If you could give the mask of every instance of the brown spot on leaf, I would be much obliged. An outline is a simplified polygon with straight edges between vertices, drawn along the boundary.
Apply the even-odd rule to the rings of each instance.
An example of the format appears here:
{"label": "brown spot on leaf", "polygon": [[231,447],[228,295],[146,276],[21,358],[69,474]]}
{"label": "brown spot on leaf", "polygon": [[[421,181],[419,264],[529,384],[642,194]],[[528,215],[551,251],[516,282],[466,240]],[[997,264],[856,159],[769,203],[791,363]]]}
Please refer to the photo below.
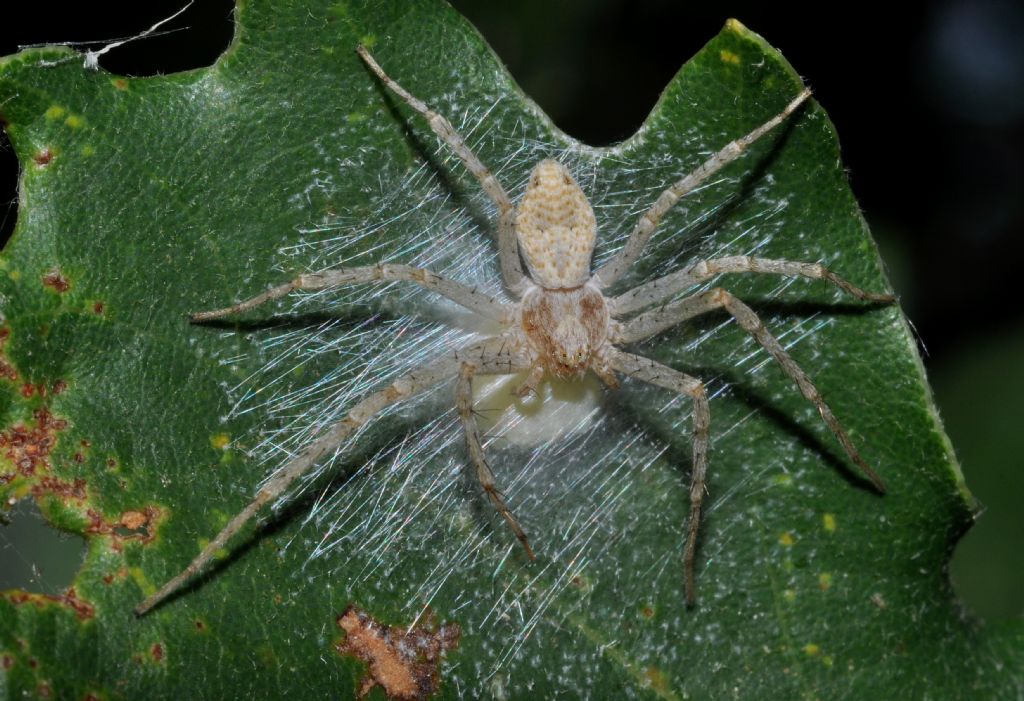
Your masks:
{"label": "brown spot on leaf", "polygon": [[50,476],[41,476],[31,489],[33,496],[40,497],[51,495],[57,496],[66,502],[71,500],[84,501],[87,497],[86,480],[80,478],[70,482]]}
{"label": "brown spot on leaf", "polygon": [[47,699],[52,698],[52,690],[49,684],[45,682],[41,682],[37,687],[37,697],[41,699]]}
{"label": "brown spot on leaf", "polygon": [[112,584],[116,580],[124,580],[128,578],[129,574],[127,567],[122,567],[115,572],[107,574],[102,577],[103,582],[108,585]]}
{"label": "brown spot on leaf", "polygon": [[36,166],[42,168],[47,166],[53,159],[53,152],[48,148],[44,148],[36,153],[33,157],[33,161],[35,162]]}
{"label": "brown spot on leaf", "polygon": [[9,670],[13,668],[14,662],[14,658],[11,656],[6,654],[2,656],[2,662],[1,662],[3,670]]}
{"label": "brown spot on leaf", "polygon": [[[40,608],[55,604],[65,606],[71,609],[80,620],[87,620],[95,617],[95,610],[92,604],[78,597],[75,588],[71,587],[62,595],[51,595],[28,592],[20,590],[11,590],[0,593],[0,595],[14,605],[32,604]],[[34,666],[34,660],[29,660],[30,666]]]}
{"label": "brown spot on leaf", "polygon": [[78,598],[74,587],[70,587],[61,598],[62,603],[68,606],[74,610],[78,616],[80,620],[85,620],[94,617],[95,613],[94,607],[84,600]]}
{"label": "brown spot on leaf", "polygon": [[57,440],[57,433],[68,427],[65,420],[56,418],[44,407],[34,411],[35,426],[31,428],[20,423],[9,429],[0,433],[0,451],[15,467],[19,474],[27,477],[33,475],[39,470],[49,470],[49,456]]}
{"label": "brown spot on leaf", "polygon": [[18,372],[5,360],[0,357],[0,377],[3,377],[13,381],[18,378]]}
{"label": "brown spot on leaf", "polygon": [[115,78],[112,82],[115,88],[120,90],[124,90],[128,89],[129,85],[125,79],[121,78]]}
{"label": "brown spot on leaf", "polygon": [[120,551],[123,547],[124,540],[135,540],[147,545],[154,539],[156,530],[153,525],[161,514],[160,509],[154,506],[148,506],[142,511],[125,511],[114,521],[109,521],[94,509],[88,509],[87,516],[90,522],[86,529],[87,534],[110,536],[113,540],[112,546],[114,550]]}
{"label": "brown spot on leaf", "polygon": [[52,383],[51,392],[54,395],[58,395],[64,392],[68,387],[68,383],[62,379],[58,379]]}
{"label": "brown spot on leaf", "polygon": [[150,654],[154,661],[158,662],[158,663],[163,661],[165,653],[162,643],[156,643],[151,647]]}
{"label": "brown spot on leaf", "polygon": [[121,516],[121,525],[129,529],[136,530],[142,527],[148,523],[149,517],[144,513],[136,511],[126,511]]}
{"label": "brown spot on leaf", "polygon": [[53,268],[44,274],[42,278],[43,285],[51,288],[60,293],[66,292],[70,287],[70,282],[57,268]]}
{"label": "brown spot on leaf", "polygon": [[99,315],[103,315],[105,308],[105,304],[100,301],[95,301],[92,308],[94,314]]}
{"label": "brown spot on leaf", "polygon": [[433,695],[440,686],[439,666],[445,653],[458,645],[461,629],[457,622],[437,626],[436,621],[430,620],[427,626],[415,626],[410,629],[405,626],[392,627],[378,622],[354,604],[350,604],[336,621],[347,636],[335,645],[339,654],[352,656],[368,664],[368,671],[360,683],[359,698],[363,697],[374,687],[380,685],[389,699],[396,701],[420,701]]}
{"label": "brown spot on leaf", "polygon": [[0,377],[6,378],[12,381],[18,380],[18,373],[14,368],[6,359],[2,357],[3,349],[5,347],[10,335],[10,329],[7,327],[0,327]]}

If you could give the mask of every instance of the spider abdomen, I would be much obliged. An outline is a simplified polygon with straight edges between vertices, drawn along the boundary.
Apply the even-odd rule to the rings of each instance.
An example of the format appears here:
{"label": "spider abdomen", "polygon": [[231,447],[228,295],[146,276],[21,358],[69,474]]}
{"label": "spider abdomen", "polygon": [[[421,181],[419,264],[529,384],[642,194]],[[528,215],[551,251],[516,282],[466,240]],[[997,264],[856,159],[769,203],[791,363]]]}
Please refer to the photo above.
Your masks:
{"label": "spider abdomen", "polygon": [[520,323],[536,363],[557,377],[566,378],[580,375],[590,367],[592,359],[605,343],[608,335],[609,315],[606,300],[597,288],[587,283],[575,288],[556,290],[534,287],[526,293],[521,303]]}
{"label": "spider abdomen", "polygon": [[526,262],[532,279],[542,287],[550,289],[579,288],[590,276],[590,262],[596,239],[596,222],[592,207],[581,189],[564,165],[547,158],[536,165],[531,175],[529,185],[516,210],[515,227],[520,249]]}

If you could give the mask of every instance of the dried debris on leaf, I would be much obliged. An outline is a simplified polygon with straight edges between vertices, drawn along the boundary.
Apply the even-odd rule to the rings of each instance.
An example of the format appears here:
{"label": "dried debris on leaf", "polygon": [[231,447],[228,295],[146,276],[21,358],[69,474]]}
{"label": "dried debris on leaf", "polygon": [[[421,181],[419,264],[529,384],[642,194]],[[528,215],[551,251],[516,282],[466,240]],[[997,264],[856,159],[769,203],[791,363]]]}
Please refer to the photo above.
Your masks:
{"label": "dried debris on leaf", "polygon": [[347,636],[335,645],[339,654],[353,656],[368,664],[368,673],[362,678],[358,697],[363,698],[374,686],[381,686],[388,698],[397,701],[418,701],[429,698],[440,686],[439,668],[444,654],[458,646],[461,629],[457,622],[438,626],[431,616],[426,626],[415,626],[411,628],[389,626],[381,623],[354,604],[350,604],[338,618],[337,623]]}

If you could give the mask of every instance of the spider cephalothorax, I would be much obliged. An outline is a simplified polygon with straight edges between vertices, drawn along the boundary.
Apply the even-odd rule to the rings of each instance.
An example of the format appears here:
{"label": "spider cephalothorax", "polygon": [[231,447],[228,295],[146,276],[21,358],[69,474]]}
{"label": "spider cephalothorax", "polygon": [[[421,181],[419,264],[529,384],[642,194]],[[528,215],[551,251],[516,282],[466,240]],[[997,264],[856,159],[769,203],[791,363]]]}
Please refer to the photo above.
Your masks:
{"label": "spider cephalothorax", "polygon": [[687,395],[693,402],[693,462],[684,564],[688,603],[695,601],[694,563],[710,440],[710,412],[706,390],[700,380],[644,357],[624,351],[621,346],[643,341],[688,319],[714,311],[725,311],[764,348],[816,408],[848,455],[881,492],[885,484],[864,461],[810,379],[747,305],[722,288],[681,294],[722,273],[759,273],[826,280],[859,299],[883,303],[894,301],[890,295],[865,292],[818,264],[739,256],[697,261],[678,271],[607,298],[604,291],[614,286],[639,257],[663,216],[687,193],[741,155],[752,143],[784,121],[800,107],[811,93],[803,89],[782,111],[746,135],[732,141],[662,193],[639,218],[625,245],[595,272],[590,267],[597,234],[593,208],[564,165],[549,159],[536,164],[518,207],[448,121],[393,81],[362,46],[358,54],[383,84],[424,117],[437,135],[455,152],[498,208],[498,249],[503,281],[514,302],[505,302],[423,269],[397,264],[333,269],[305,275],[227,308],[194,314],[195,322],[244,311],[295,290],[397,280],[413,282],[503,325],[502,331],[445,354],[356,403],[342,419],[273,474],[256,496],[180,574],[135,609],[141,616],[199,571],[264,505],[284,496],[290,485],[384,408],[452,378],[456,379],[456,403],[466,435],[469,455],[484,490],[533,560],[534,554],[526,535],[504,500],[484,456],[473,408],[472,379],[476,374],[526,374],[517,392],[524,394],[535,389],[545,373],[570,380],[593,370],[609,387],[617,387],[616,373]]}
{"label": "spider cephalothorax", "polygon": [[[611,385],[615,384],[608,368],[608,360],[605,354],[611,322],[606,301],[602,293],[589,281],[570,289],[550,289],[539,286],[529,287],[520,304],[520,326],[526,341],[524,349],[530,358],[534,367],[542,369],[559,378],[569,378],[581,375],[591,368]],[[539,372],[531,372],[531,378],[538,376]]]}

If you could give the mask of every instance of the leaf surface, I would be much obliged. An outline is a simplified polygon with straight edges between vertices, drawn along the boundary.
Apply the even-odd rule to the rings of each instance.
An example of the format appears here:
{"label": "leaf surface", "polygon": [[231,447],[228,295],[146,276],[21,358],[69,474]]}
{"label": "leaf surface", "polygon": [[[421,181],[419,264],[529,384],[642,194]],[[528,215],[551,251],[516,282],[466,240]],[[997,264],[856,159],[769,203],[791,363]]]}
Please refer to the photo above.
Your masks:
{"label": "leaf surface", "polygon": [[[897,308],[858,304],[823,284],[735,275],[716,281],[745,298],[809,373],[890,491],[879,497],[859,478],[818,416],[762,350],[726,319],[715,315],[664,334],[634,349],[705,379],[711,392],[713,448],[698,566],[699,606],[684,608],[681,559],[690,466],[689,405],[664,391],[625,381],[622,391],[555,387],[554,412],[517,423],[486,446],[500,486],[534,542],[539,561],[529,563],[470,475],[448,386],[386,414],[232,546],[204,577],[140,621],[130,609],[183,567],[254,494],[262,478],[368,392],[485,327],[438,299],[400,285],[297,295],[224,324],[190,325],[186,313],[225,305],[309,270],[385,260],[422,265],[500,295],[491,203],[420,119],[373,80],[353,51],[365,43],[391,75],[450,119],[511,192],[519,194],[535,161],[556,156],[569,165],[593,201],[599,222],[599,261],[618,249],[639,213],[668,185],[726,143],[776,114],[802,87],[794,70],[762,39],[733,21],[680,70],[639,134],[613,149],[591,149],[561,134],[518,89],[478,34],[444,3],[421,0],[401,3],[249,2],[240,5],[233,47],[211,68],[141,80],[83,68],[81,57],[61,49],[32,50],[0,61],[0,115],[23,166],[18,226],[0,261],[3,324],[1,493],[7,499],[36,498],[54,526],[87,536],[90,550],[70,594],[48,598],[17,591],[0,593],[0,694],[82,698],[348,698],[359,690],[368,665],[338,648],[345,636],[336,621],[349,604],[403,630],[457,623],[462,633],[440,669],[440,696],[476,698],[633,697],[637,698],[1012,698],[1020,692],[1021,627],[985,630],[963,616],[946,580],[948,553],[972,519],[970,499],[935,411],[912,338]],[[845,179],[832,124],[815,103],[672,211],[622,290],[700,257],[743,253],[826,263],[867,290],[885,290],[879,259]]]}

